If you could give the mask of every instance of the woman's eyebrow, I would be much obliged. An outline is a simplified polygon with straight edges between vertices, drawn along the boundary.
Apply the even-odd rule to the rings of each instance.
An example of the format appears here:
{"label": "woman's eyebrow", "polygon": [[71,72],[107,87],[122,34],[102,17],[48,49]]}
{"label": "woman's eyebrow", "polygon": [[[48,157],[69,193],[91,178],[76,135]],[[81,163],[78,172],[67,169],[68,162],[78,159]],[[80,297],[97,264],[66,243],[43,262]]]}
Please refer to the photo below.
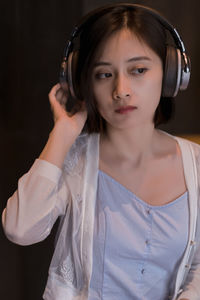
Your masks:
{"label": "woman's eyebrow", "polygon": [[94,68],[100,66],[111,66],[112,64],[108,62],[100,61],[99,62],[95,62],[93,66]]}
{"label": "woman's eyebrow", "polygon": [[[130,62],[141,61],[145,60],[147,61],[151,61],[151,59],[147,56],[135,56],[137,57],[133,57],[127,60],[126,62]],[[95,62],[93,67],[96,68],[94,67],[103,66],[111,66],[112,64],[108,62],[104,61],[98,61],[100,62]]]}
{"label": "woman's eyebrow", "polygon": [[145,60],[150,61],[151,61],[151,58],[147,56],[136,56],[138,57],[133,57],[127,60],[126,62],[139,61]]}

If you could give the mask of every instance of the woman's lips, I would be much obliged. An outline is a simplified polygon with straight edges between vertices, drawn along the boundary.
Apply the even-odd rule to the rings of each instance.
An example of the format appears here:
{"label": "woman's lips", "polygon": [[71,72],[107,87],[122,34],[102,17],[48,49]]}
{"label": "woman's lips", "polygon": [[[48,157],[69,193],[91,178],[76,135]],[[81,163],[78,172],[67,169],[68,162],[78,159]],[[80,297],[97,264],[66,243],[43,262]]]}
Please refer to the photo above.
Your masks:
{"label": "woman's lips", "polygon": [[117,113],[121,114],[125,114],[130,112],[138,108],[134,106],[123,106],[118,108],[114,111]]}

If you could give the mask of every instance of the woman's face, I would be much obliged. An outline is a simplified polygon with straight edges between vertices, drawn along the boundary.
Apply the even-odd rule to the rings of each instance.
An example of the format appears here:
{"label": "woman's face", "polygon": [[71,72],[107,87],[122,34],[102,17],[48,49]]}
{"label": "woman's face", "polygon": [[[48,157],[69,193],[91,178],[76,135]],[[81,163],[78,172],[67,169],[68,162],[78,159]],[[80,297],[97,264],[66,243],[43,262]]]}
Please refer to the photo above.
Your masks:
{"label": "woman's face", "polygon": [[97,103],[98,110],[101,116],[106,120],[107,128],[125,129],[139,127],[153,124],[154,114],[160,100],[162,85],[163,69],[161,60],[157,54],[144,42],[138,39],[134,33],[124,28],[110,37],[99,49],[92,73],[92,83],[94,95]]}

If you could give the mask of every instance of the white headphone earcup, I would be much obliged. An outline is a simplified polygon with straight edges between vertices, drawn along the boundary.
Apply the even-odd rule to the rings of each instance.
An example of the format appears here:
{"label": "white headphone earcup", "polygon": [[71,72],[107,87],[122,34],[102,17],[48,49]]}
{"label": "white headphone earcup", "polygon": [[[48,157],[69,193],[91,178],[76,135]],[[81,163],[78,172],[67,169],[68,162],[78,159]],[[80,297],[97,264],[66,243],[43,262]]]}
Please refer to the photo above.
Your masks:
{"label": "white headphone earcup", "polygon": [[[179,90],[185,90],[187,87],[189,83],[190,77],[190,64],[187,70],[185,72],[185,65],[182,57],[181,52],[179,49],[172,46],[168,46],[167,49],[165,67],[163,81],[162,97],[175,97],[177,94]],[[189,62],[189,57],[186,57],[188,62]]]}
{"label": "white headphone earcup", "polygon": [[181,78],[181,55],[180,50],[172,46],[167,46],[166,56],[165,67],[163,77],[162,97],[175,97],[179,89]]}
{"label": "white headphone earcup", "polygon": [[180,86],[180,90],[186,90],[188,86],[190,79],[191,69],[190,60],[188,56],[187,55],[187,59],[189,66],[187,70],[183,70],[185,69],[183,67],[182,73]]}
{"label": "white headphone earcup", "polygon": [[67,80],[68,86],[70,93],[73,97],[75,97],[73,84],[72,71],[72,64],[73,52],[71,52],[68,57],[67,64]]}
{"label": "white headphone earcup", "polygon": [[78,51],[74,51],[69,54],[67,68],[68,72],[67,73],[67,78],[70,92],[72,96],[72,97],[77,98],[76,96],[75,89],[75,82],[76,72],[78,56]]}

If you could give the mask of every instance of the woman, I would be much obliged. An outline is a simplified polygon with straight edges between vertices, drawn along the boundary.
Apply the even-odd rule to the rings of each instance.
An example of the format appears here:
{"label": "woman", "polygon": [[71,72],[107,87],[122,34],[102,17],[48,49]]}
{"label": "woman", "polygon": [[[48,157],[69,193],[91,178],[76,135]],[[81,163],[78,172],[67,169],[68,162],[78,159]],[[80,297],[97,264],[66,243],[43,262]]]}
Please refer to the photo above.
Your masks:
{"label": "woman", "polygon": [[43,299],[91,299],[138,299],[158,300],[169,299],[199,299],[200,293],[199,283],[200,275],[199,230],[200,226],[197,211],[199,200],[197,193],[197,176],[199,172],[197,165],[200,155],[199,146],[167,134],[157,129],[157,125],[169,119],[172,112],[173,104],[171,97],[175,97],[177,86],[172,93],[168,86],[166,91],[166,77],[174,77],[166,75],[167,55],[171,48],[166,48],[166,28],[152,10],[135,5],[119,4],[100,9],[88,16],[80,31],[78,52],[74,51],[68,59],[72,59],[73,73],[68,75],[70,94],[74,100],[69,114],[59,100],[60,83],[53,87],[49,95],[55,123],[46,146],[28,173],[19,180],[18,189],[9,200],[3,214],[3,226],[9,239],[19,244],[26,245],[41,241],[48,235],[57,218],[61,218],[56,247],[49,271],[49,276]]}

